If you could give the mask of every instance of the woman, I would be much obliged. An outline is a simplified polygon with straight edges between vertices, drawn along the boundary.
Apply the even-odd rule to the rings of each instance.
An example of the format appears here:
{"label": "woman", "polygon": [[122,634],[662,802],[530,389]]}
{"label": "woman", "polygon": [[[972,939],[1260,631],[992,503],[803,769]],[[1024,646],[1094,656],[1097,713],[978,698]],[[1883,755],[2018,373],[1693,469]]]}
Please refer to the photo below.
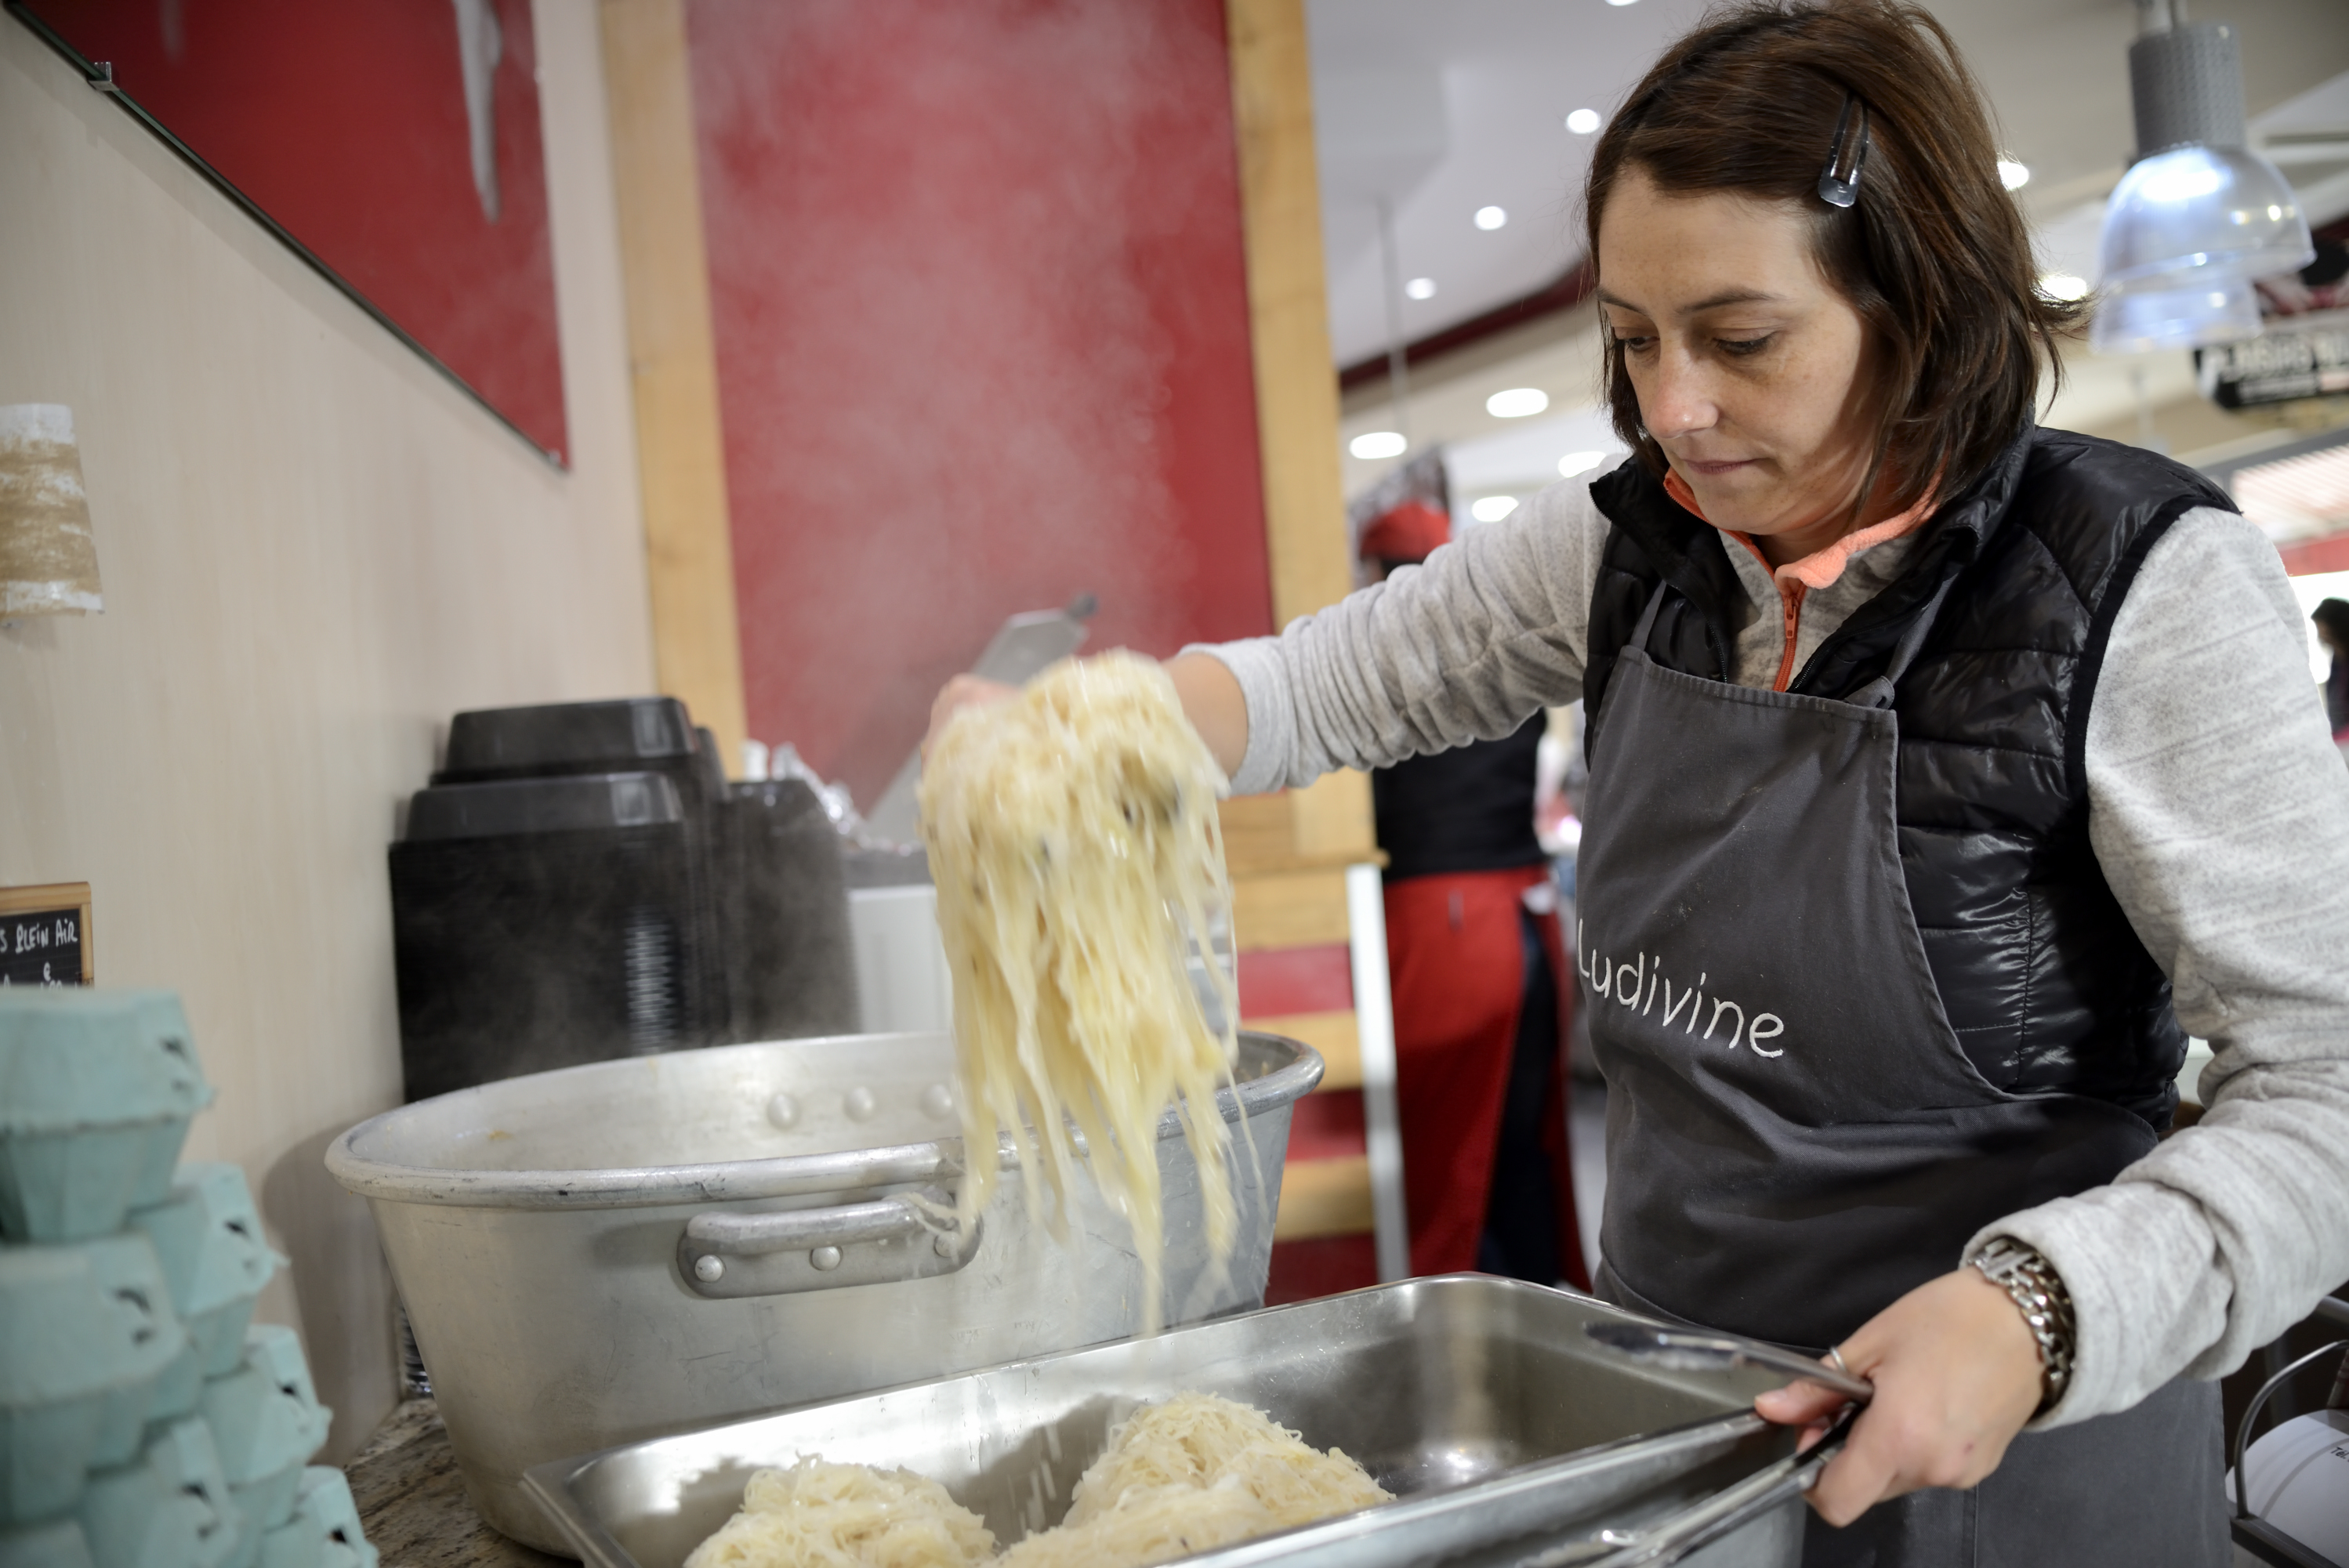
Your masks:
{"label": "woman", "polygon": [[[2216,1378],[2349,1274],[2349,786],[2312,704],[2297,609],[2272,549],[2199,476],[2147,452],[2033,426],[2039,366],[2076,310],[2044,297],[1977,92],[1938,24],[1894,0],[1759,5],[1718,13],[1659,60],[1596,146],[1586,209],[1616,425],[1636,456],[1604,478],[1555,487],[1514,515],[1272,638],[1185,653],[1170,666],[1190,717],[1244,792],[1510,733],[1537,707],[1586,700],[1591,767],[1575,946],[1610,1099],[1601,1293],[1640,1309],[1806,1346],[1873,1381],[1878,1394],[1814,1490],[1811,1563],[2204,1563],[2226,1560]],[[2212,1042],[2202,1122],[2164,1143],[2188,1029]],[[1770,1419],[1813,1424],[1837,1401],[1801,1382],[1758,1401]]]}

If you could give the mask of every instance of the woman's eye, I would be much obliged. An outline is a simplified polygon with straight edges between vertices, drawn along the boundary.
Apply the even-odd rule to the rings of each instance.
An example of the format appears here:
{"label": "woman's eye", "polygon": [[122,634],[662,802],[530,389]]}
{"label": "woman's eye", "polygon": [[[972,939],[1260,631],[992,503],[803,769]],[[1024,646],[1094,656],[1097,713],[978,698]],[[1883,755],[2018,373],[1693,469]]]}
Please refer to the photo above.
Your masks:
{"label": "woman's eye", "polygon": [[1652,336],[1632,335],[1619,335],[1616,339],[1626,353],[1645,355],[1654,347],[1655,340]]}
{"label": "woman's eye", "polygon": [[1771,334],[1753,338],[1742,340],[1715,340],[1722,351],[1733,356],[1749,356],[1759,353],[1772,341]]}

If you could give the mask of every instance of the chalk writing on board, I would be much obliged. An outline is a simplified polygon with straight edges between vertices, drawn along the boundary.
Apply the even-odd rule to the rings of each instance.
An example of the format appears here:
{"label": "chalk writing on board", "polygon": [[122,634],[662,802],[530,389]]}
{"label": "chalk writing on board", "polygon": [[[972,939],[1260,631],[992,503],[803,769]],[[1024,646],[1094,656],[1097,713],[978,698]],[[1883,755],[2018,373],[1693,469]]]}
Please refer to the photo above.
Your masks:
{"label": "chalk writing on board", "polygon": [[66,985],[83,983],[81,911],[78,907],[59,910],[37,911],[0,916],[0,985]]}

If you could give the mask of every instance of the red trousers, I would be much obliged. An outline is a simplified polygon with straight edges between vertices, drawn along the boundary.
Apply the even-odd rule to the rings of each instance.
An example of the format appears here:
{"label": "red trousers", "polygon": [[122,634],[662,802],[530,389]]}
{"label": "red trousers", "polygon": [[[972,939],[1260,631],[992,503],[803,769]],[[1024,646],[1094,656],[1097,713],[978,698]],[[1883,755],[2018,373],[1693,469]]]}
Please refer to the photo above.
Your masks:
{"label": "red trousers", "polygon": [[[1475,1269],[1485,1224],[1525,985],[1522,892],[1547,879],[1547,868],[1538,865],[1503,871],[1419,876],[1387,885],[1384,898],[1396,1042],[1397,1092],[1413,1274]],[[1567,1014],[1573,995],[1555,914],[1537,917],[1560,1000],[1557,1056],[1543,1110],[1543,1144],[1550,1158],[1563,1277],[1586,1284],[1565,1135]]]}

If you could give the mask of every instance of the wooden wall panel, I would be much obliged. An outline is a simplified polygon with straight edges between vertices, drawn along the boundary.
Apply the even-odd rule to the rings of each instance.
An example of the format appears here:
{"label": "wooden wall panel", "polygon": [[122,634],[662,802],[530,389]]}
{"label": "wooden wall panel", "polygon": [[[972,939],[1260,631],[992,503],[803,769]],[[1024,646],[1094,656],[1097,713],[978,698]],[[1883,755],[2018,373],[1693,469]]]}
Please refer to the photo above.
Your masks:
{"label": "wooden wall panel", "polygon": [[713,730],[727,773],[737,774],[747,727],[727,489],[683,0],[602,0],[602,27],[645,524],[647,574],[658,688],[685,701],[697,722]]}
{"label": "wooden wall panel", "polygon": [[1249,877],[1234,881],[1234,926],[1236,944],[1241,952],[1343,943],[1349,939],[1350,930],[1342,868]]}
{"label": "wooden wall panel", "polygon": [[1361,1088],[1362,1080],[1358,1025],[1353,1010],[1338,1011],[1244,1018],[1244,1026],[1293,1038],[1313,1047],[1325,1060],[1325,1073],[1315,1092]]}
{"label": "wooden wall panel", "polygon": [[1342,598],[1350,586],[1339,454],[1338,391],[1328,330],[1308,39],[1303,0],[1227,0],[1226,17],[1239,150],[1247,274],[1275,619],[1279,624]]}
{"label": "wooden wall panel", "polygon": [[[1303,0],[1227,0],[1226,15],[1239,145],[1258,425],[1275,620],[1279,624],[1337,602],[1352,585],[1340,469],[1338,387],[1329,336],[1307,25]],[[1361,858],[1375,848],[1368,779],[1345,772],[1288,795],[1299,853]]]}
{"label": "wooden wall panel", "polygon": [[[1239,146],[1258,426],[1275,618],[1281,624],[1343,598],[1351,583],[1340,467],[1337,385],[1328,335],[1308,36],[1303,0],[1226,0],[1226,20]],[[1350,929],[1343,866],[1376,857],[1369,781],[1361,773],[1340,773],[1231,812],[1236,934],[1241,949],[1257,951],[1349,940]],[[1275,1240],[1293,1243],[1371,1231],[1375,1211],[1367,1155],[1293,1159],[1287,1164]],[[1321,1090],[1343,1093],[1362,1084],[1359,1021],[1350,1010],[1263,1020],[1317,1047],[1329,1063]],[[1284,1263],[1294,1248],[1276,1246],[1272,1290],[1280,1299]]]}
{"label": "wooden wall panel", "polygon": [[1367,1155],[1288,1161],[1284,1168],[1280,1201],[1275,1220],[1275,1241],[1280,1242],[1360,1233],[1373,1228],[1373,1205]]}

